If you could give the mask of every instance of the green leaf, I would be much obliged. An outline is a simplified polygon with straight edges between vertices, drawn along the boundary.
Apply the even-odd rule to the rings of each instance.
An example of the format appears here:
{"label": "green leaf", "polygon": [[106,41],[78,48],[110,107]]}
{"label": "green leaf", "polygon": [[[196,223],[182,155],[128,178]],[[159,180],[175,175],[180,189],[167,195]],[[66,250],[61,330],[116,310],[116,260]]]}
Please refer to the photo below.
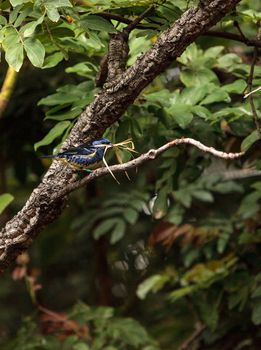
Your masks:
{"label": "green leaf", "polygon": [[11,24],[15,22],[20,11],[22,7],[22,5],[18,5],[13,9],[14,10],[10,12],[9,19],[9,23],[11,23]]}
{"label": "green leaf", "polygon": [[198,106],[193,106],[191,110],[192,112],[201,118],[206,119],[212,118],[211,117],[211,113],[206,107],[197,105]]}
{"label": "green leaf", "polygon": [[116,218],[113,218],[106,220],[102,222],[102,223],[97,226],[93,233],[95,239],[97,239],[104,235],[105,234],[113,228],[116,227],[116,226],[119,221],[120,220]]}
{"label": "green leaf", "polygon": [[17,71],[19,71],[22,65],[24,57],[23,46],[20,39],[19,35],[15,29],[11,27],[7,27],[5,31],[4,33],[5,33],[4,39],[2,44],[5,52],[5,58],[8,64],[12,67]]}
{"label": "green leaf", "polygon": [[21,11],[14,24],[14,27],[17,27],[21,25],[22,23],[26,18],[32,11],[33,10],[29,7],[26,7],[25,9]]}
{"label": "green leaf", "polygon": [[176,225],[180,225],[182,222],[184,215],[184,207],[183,207],[179,204],[175,204],[174,206],[173,204],[169,211],[166,218],[167,221]]}
{"label": "green leaf", "polygon": [[45,53],[45,49],[41,42],[37,39],[31,38],[29,38],[24,41],[24,47],[28,57],[32,64],[37,67],[42,67],[44,60]]}
{"label": "green leaf", "polygon": [[5,25],[7,24],[7,20],[4,16],[0,15],[0,25],[6,26]]}
{"label": "green leaf", "polygon": [[0,196],[0,215],[8,205],[12,202],[14,198],[11,194],[6,193],[1,195]]}
{"label": "green leaf", "polygon": [[27,37],[31,36],[34,32],[37,26],[42,23],[44,19],[44,15],[42,15],[38,20],[30,22],[26,24],[22,27],[20,31],[23,36],[26,37]]}
{"label": "green leaf", "polygon": [[193,300],[196,304],[199,311],[200,316],[202,319],[213,332],[216,328],[218,323],[219,317],[219,308],[218,308],[221,301],[221,296],[217,294],[220,292],[218,290],[214,290],[205,295],[202,293],[197,293],[197,294]]}
{"label": "green leaf", "polygon": [[239,213],[244,219],[247,218],[253,217],[260,208],[259,201],[261,198],[261,192],[259,191],[254,191],[244,197],[240,205],[239,209]]}
{"label": "green leaf", "polygon": [[154,275],[148,278],[141,283],[139,285],[137,291],[137,296],[141,299],[145,299],[147,295],[150,291],[156,292],[162,288],[168,281],[169,280],[169,276],[165,274],[156,274],[158,275]]}
{"label": "green leaf", "polygon": [[241,149],[244,153],[245,152],[257,141],[260,140],[259,134],[257,130],[254,131],[244,139],[241,145]]}
{"label": "green leaf", "polygon": [[184,206],[187,208],[189,208],[191,205],[192,199],[190,191],[189,191],[185,189],[180,189],[182,190],[175,191],[173,194],[174,198],[178,201]]}
{"label": "green leaf", "polygon": [[171,115],[179,126],[183,129],[184,129],[190,124],[193,119],[193,114],[191,113],[192,107],[192,106],[184,104],[179,103],[175,103],[170,107],[166,109],[166,112]]}
{"label": "green leaf", "polygon": [[60,15],[56,7],[50,6],[46,6],[46,10],[48,18],[53,22],[58,22],[60,18]]}
{"label": "green leaf", "polygon": [[225,70],[231,71],[232,70],[236,67],[236,64],[240,64],[241,62],[241,58],[237,55],[233,53],[229,53],[229,54],[222,55],[219,59],[218,57],[217,67],[221,68]]}
{"label": "green leaf", "polygon": [[214,103],[219,102],[230,102],[230,98],[227,92],[223,91],[221,88],[217,88],[212,92],[205,98],[201,101],[201,105]]}
{"label": "green leaf", "polygon": [[49,119],[54,120],[60,121],[64,120],[73,119],[77,117],[81,114],[82,110],[81,108],[77,108],[77,107],[69,111],[60,113],[58,114],[51,114],[50,111],[47,113],[46,112],[46,116],[45,120]]}
{"label": "green leaf", "polygon": [[193,197],[205,202],[213,202],[214,200],[213,196],[210,192],[203,190],[196,190],[192,192],[192,195]]}
{"label": "green leaf", "polygon": [[188,286],[175,290],[169,294],[169,299],[173,302],[177,301],[178,299],[183,298],[183,297],[192,293],[193,293],[196,288],[196,287],[192,285],[193,286]]}
{"label": "green leaf", "polygon": [[110,22],[103,18],[99,16],[94,15],[90,15],[86,17],[85,17],[80,20],[80,24],[83,29],[85,30],[89,30],[89,29],[93,30],[109,32],[116,32],[116,30],[112,24]]}
{"label": "green leaf", "polygon": [[195,70],[191,70],[189,69],[181,72],[180,77],[181,80],[185,86],[190,87],[201,86],[205,84],[207,84],[211,82],[218,82],[218,79],[215,73],[211,70],[207,68],[200,68],[202,69]]}
{"label": "green leaf", "polygon": [[110,241],[111,244],[114,244],[120,240],[124,235],[126,228],[126,223],[122,220],[118,220],[117,224],[116,225],[111,234]]}
{"label": "green leaf", "polygon": [[73,6],[69,0],[48,0],[43,2],[44,6],[46,10],[47,14],[48,17],[51,21],[56,22],[60,19],[60,15],[57,9],[57,8],[64,7],[71,7]]}
{"label": "green leaf", "polygon": [[239,79],[230,84],[225,85],[221,87],[222,90],[228,93],[233,93],[242,94],[247,85],[246,81],[242,79]]}
{"label": "green leaf", "polygon": [[94,68],[94,66],[89,62],[82,62],[70,67],[69,67],[65,69],[66,73],[75,73],[79,75],[80,76],[88,77],[90,72],[93,72]]}
{"label": "green leaf", "polygon": [[40,147],[45,146],[50,144],[58,137],[62,135],[65,131],[65,130],[71,126],[71,123],[68,121],[61,121],[53,127],[45,137],[40,141],[36,143],[35,143],[34,147],[35,151]]}
{"label": "green leaf", "polygon": [[74,345],[72,350],[90,350],[90,347],[86,344],[82,342],[78,343]]}
{"label": "green leaf", "polygon": [[73,7],[72,3],[68,0],[48,0],[47,3],[52,5],[56,7],[56,8],[63,7]]}
{"label": "green leaf", "polygon": [[93,96],[93,81],[88,81],[77,85],[69,84],[57,89],[57,93],[50,95],[45,98],[41,99],[38,103],[38,105],[56,106],[57,105],[69,106],[72,103],[74,103],[73,107],[81,107],[82,102],[84,102],[84,106],[88,104],[92,100]]}
{"label": "green leaf", "polygon": [[216,59],[221,53],[224,49],[224,46],[213,46],[215,47],[211,47],[207,49],[204,53],[204,57],[209,58],[214,58]]}
{"label": "green leaf", "polygon": [[200,87],[191,87],[185,88],[182,92],[180,96],[180,102],[183,102],[184,104],[191,105],[195,105],[199,102],[208,94],[209,90],[207,85],[204,85]]}
{"label": "green leaf", "polygon": [[24,54],[23,46],[21,42],[16,42],[18,43],[13,43],[12,46],[8,46],[8,47],[5,52],[5,58],[7,62],[10,66],[14,68],[14,70],[18,72],[23,64]]}
{"label": "green leaf", "polygon": [[24,3],[29,2],[29,0],[28,1],[24,0],[10,0],[11,5],[14,7],[17,7],[15,6],[20,5]]}
{"label": "green leaf", "polygon": [[183,64],[186,65],[194,64],[193,63],[201,53],[202,56],[202,50],[199,50],[196,44],[195,43],[191,43],[193,44],[189,45],[179,58],[177,60]]}
{"label": "green leaf", "polygon": [[65,58],[61,52],[57,52],[53,54],[46,57],[44,61],[44,62],[42,69],[51,68],[55,66]]}
{"label": "green leaf", "polygon": [[261,286],[260,286],[256,288],[253,292],[251,296],[253,298],[261,298]]}
{"label": "green leaf", "polygon": [[260,325],[261,323],[261,297],[260,299],[255,301],[254,304],[252,314],[252,322],[256,325]]}
{"label": "green leaf", "polygon": [[131,208],[127,208],[123,213],[124,217],[128,223],[133,224],[135,224],[138,218],[138,212],[135,210]]}

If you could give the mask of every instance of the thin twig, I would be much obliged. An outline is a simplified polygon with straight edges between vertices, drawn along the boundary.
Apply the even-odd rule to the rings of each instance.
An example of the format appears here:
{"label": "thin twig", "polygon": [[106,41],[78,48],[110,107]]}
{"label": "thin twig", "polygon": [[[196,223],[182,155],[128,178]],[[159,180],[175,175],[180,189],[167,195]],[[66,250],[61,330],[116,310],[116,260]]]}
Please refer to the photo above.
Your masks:
{"label": "thin twig", "polygon": [[[261,122],[258,116],[256,108],[254,102],[254,98],[252,94],[250,95],[249,96],[249,100],[253,116],[256,128],[260,139],[261,139]],[[250,73],[248,83],[248,89],[250,93],[252,90],[252,86],[254,71],[255,63],[256,65],[258,51],[257,48],[254,48],[254,52],[250,70]]]}
{"label": "thin twig", "polygon": [[[256,47],[254,47],[253,52],[253,56],[250,68],[250,70],[247,87],[248,87],[249,97],[250,106],[252,111],[253,116],[256,128],[259,138],[260,140],[261,138],[261,121],[258,116],[254,101],[254,97],[253,94],[251,94],[253,87],[253,83],[255,66],[257,62],[258,56],[258,48]],[[257,36],[257,40],[261,42],[260,40],[261,38],[261,27],[259,27]]]}
{"label": "thin twig", "polygon": [[239,25],[238,21],[234,21],[234,25],[238,31],[240,36],[241,36],[243,42],[247,44],[248,43],[248,39],[244,34]]}
{"label": "thin twig", "polygon": [[152,6],[147,9],[139,16],[134,20],[123,30],[124,32],[129,34],[132,30],[136,28],[139,23],[150,13],[154,10],[154,6]]}
{"label": "thin twig", "polygon": [[246,46],[250,46],[257,47],[261,48],[261,43],[259,40],[251,39],[247,39],[247,42],[246,40],[242,38],[242,36],[237,34],[225,32],[218,31],[214,31],[210,30],[212,31],[206,31],[206,32],[201,34],[201,35],[206,36],[210,36],[214,37],[227,39],[244,43]]}
{"label": "thin twig", "polygon": [[[117,14],[114,14],[106,12],[102,12],[95,14],[97,15],[104,18],[105,19],[111,20],[115,20],[117,21],[128,25],[133,23],[134,22],[130,19]],[[138,29],[148,30],[149,29],[155,30],[155,28],[153,27],[146,26],[137,24],[136,27]]]}
{"label": "thin twig", "polygon": [[255,93],[259,91],[260,89],[261,91],[261,86],[259,87],[244,95],[244,98],[246,98]]}
{"label": "thin twig", "polygon": [[[133,168],[136,168],[151,160],[158,158],[164,152],[171,148],[181,144],[189,144],[194,146],[202,151],[213,155],[220,158],[227,159],[235,159],[240,157],[244,155],[244,152],[234,153],[227,153],[220,151],[216,150],[215,148],[206,146],[200,142],[191,138],[182,138],[171,141],[157,149],[152,149],[138,157],[128,162],[121,164],[114,165],[110,167],[110,171],[115,172],[113,173],[126,171]],[[54,194],[51,199],[56,200],[64,196],[94,180],[109,174],[109,170],[107,168],[101,168],[94,170],[91,174],[84,178],[66,186],[63,190],[59,192]]]}
{"label": "thin twig", "polygon": [[184,350],[189,349],[189,347],[202,333],[206,327],[206,326],[202,324],[199,322],[198,321],[195,325],[195,329],[193,333],[179,346],[177,350]]}

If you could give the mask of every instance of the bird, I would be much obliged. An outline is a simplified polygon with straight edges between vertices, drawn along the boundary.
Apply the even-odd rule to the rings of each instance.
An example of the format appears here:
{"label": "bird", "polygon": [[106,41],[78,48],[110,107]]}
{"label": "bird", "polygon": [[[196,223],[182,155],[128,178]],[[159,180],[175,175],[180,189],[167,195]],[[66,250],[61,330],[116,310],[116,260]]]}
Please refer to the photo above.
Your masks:
{"label": "bird", "polygon": [[42,156],[42,158],[53,158],[62,161],[74,169],[80,170],[84,170],[88,172],[92,172],[92,170],[98,167],[103,159],[104,155],[106,149],[112,147],[112,143],[106,138],[102,138],[94,141],[82,144],[76,147],[71,148],[57,154],[51,155]]}

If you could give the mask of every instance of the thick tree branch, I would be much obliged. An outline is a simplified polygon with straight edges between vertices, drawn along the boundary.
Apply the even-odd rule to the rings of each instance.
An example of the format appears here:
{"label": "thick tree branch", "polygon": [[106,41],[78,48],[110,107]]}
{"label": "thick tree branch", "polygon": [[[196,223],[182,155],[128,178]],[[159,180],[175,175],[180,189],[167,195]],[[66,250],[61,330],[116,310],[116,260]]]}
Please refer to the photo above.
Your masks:
{"label": "thick tree branch", "polygon": [[[199,36],[215,24],[238,4],[240,0],[213,0],[205,5],[189,9],[167,30],[161,34],[152,48],[138,58],[134,65],[128,69],[111,83],[106,84],[94,100],[81,115],[62,148],[74,146],[101,136],[107,128],[117,121],[130,104],[134,101],[141,91],[157,76],[166,69],[173,60],[182,54],[186,47],[190,44]],[[65,205],[65,199],[63,198],[56,202],[50,201],[52,194],[60,191],[71,182],[75,181],[76,175],[74,171],[59,162],[55,161],[47,172],[39,186],[34,190],[22,210],[12,219],[6,225],[1,231],[0,242],[0,268],[2,269],[8,266],[22,250],[27,249],[36,235],[48,224],[57,218]]]}
{"label": "thick tree branch", "polygon": [[[183,144],[188,144],[192,145],[202,151],[213,155],[216,157],[226,159],[235,159],[241,157],[245,154],[244,152],[234,153],[228,153],[216,150],[215,148],[206,146],[200,142],[191,138],[182,138],[171,141],[157,149],[152,149],[138,157],[128,162],[121,164],[110,166],[110,169],[113,173],[122,172],[135,168],[139,167],[145,163],[149,161],[154,160],[160,156],[164,152],[173,147]],[[99,168],[86,177],[80,180],[70,184],[63,189],[59,192],[52,195],[51,200],[57,200],[66,195],[79,188],[84,186],[92,181],[109,174],[109,170],[106,168]]]}

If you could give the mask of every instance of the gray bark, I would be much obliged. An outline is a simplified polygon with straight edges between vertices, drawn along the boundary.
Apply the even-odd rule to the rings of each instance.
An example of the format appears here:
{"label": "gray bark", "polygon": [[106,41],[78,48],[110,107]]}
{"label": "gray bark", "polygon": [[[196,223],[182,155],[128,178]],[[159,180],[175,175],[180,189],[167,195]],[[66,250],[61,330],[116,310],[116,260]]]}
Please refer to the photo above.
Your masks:
{"label": "gray bark", "polygon": [[[73,146],[100,137],[108,127],[117,121],[130,104],[136,99],[140,92],[176,58],[199,36],[215,24],[238,4],[241,0],[210,0],[208,4],[201,5],[197,8],[192,8],[185,12],[169,29],[162,33],[152,48],[138,58],[134,65],[110,82],[106,83],[95,99],[80,116],[78,121],[65,142],[63,148]],[[76,174],[72,169],[55,160],[40,184],[33,192],[21,211],[9,221],[1,231],[0,242],[0,269],[2,270],[10,265],[20,252],[29,247],[36,235],[47,225],[59,216],[65,205],[66,198],[50,201],[51,195],[55,192],[59,192],[69,183],[75,182]]]}

